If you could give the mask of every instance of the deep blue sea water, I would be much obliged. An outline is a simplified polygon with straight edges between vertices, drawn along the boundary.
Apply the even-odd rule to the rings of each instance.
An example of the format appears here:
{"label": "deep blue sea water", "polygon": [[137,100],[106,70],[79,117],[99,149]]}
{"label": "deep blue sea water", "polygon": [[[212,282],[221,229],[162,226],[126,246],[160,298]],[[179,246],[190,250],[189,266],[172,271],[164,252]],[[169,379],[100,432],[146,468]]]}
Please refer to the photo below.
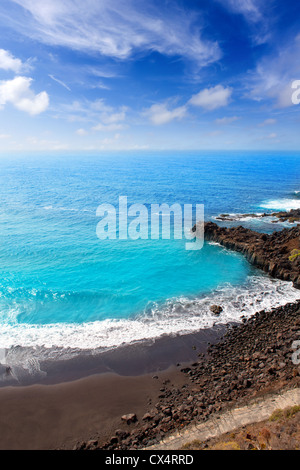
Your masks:
{"label": "deep blue sea water", "polygon": [[[300,207],[300,153],[236,152],[139,152],[133,153],[90,155],[9,155],[0,157],[0,348],[16,352],[16,346],[41,348],[53,357],[82,349],[100,350],[118,346],[123,343],[157,337],[163,334],[174,334],[195,331],[218,322],[238,321],[242,315],[250,315],[262,308],[275,306],[298,298],[298,293],[289,283],[273,280],[252,268],[242,256],[228,251],[215,244],[206,244],[201,251],[186,251],[184,240],[99,240],[95,234],[99,219],[95,213],[99,204],[108,203],[118,207],[119,196],[127,196],[129,205],[136,203],[147,204],[204,204],[205,220],[213,220],[221,213],[259,213]],[[257,219],[249,217],[242,224],[257,230],[269,232],[282,229],[283,225],[274,224],[268,219]],[[222,304],[223,313],[217,319],[208,309],[212,303]]]}

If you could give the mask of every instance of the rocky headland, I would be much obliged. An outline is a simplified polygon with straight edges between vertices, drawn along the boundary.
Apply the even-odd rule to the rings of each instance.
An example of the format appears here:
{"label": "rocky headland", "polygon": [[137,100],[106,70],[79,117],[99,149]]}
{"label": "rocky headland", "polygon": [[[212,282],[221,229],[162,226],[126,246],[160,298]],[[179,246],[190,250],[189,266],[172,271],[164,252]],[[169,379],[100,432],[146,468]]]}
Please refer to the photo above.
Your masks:
{"label": "rocky headland", "polygon": [[[300,288],[300,228],[297,226],[270,234],[260,233],[240,226],[231,228],[221,227],[215,223],[208,221],[205,225],[205,239],[208,241],[214,241],[227,248],[244,254],[247,259],[250,263],[266,272],[272,277],[288,281],[292,281],[295,287]],[[193,231],[197,231],[197,226],[194,226]]]}

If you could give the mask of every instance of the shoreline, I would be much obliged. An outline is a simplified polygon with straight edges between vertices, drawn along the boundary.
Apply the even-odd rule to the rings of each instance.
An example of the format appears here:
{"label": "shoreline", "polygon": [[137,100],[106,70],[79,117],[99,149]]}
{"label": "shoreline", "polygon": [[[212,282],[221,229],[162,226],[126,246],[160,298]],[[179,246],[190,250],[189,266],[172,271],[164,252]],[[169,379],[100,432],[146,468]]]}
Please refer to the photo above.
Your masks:
{"label": "shoreline", "polygon": [[[248,401],[252,397],[263,396],[272,392],[300,386],[300,368],[292,362],[292,342],[300,338],[300,300],[267,311],[263,310],[237,324],[226,325],[193,334],[171,337],[162,337],[150,343],[138,343],[107,352],[107,357],[83,357],[60,363],[59,370],[51,363],[47,364],[48,374],[44,382],[23,386],[7,386],[0,388],[1,449],[102,449],[111,450],[140,449],[157,443],[165,436],[194,422],[205,422],[215,413]],[[215,241],[228,248],[244,253],[250,262],[261,268],[275,278],[293,281],[295,286],[299,288],[299,260],[285,262],[291,250],[299,246],[299,229],[284,230],[277,235],[266,236],[241,227],[224,229],[212,223],[207,223],[206,239]],[[86,376],[78,375],[79,371],[84,371]],[[127,417],[131,414],[135,415],[134,420]]]}
{"label": "shoreline", "polygon": [[158,401],[165,383],[186,384],[182,371],[201,354],[205,353],[209,345],[218,341],[228,329],[227,324],[217,327],[201,331],[196,334],[160,338],[151,344],[138,344],[125,346],[108,352],[105,358],[79,357],[71,361],[65,361],[57,371],[57,364],[52,364],[54,369],[49,368],[47,378],[44,382],[22,385],[0,387],[0,450],[37,449],[54,449],[58,448],[73,449],[79,439],[91,440],[95,434],[104,443],[114,430],[122,424],[120,417],[134,409],[139,416],[143,416],[151,405]]}
{"label": "shoreline", "polygon": [[7,371],[5,366],[1,366],[0,373],[2,377],[0,384],[0,390],[9,387],[20,388],[35,385],[56,385],[83,379],[90,376],[110,373],[120,376],[130,376],[134,377],[164,371],[180,363],[189,363],[197,360],[197,354],[205,352],[208,346],[218,341],[233,323],[227,324],[218,324],[210,328],[202,329],[196,332],[186,334],[166,335],[150,340],[140,341],[115,348],[96,354],[82,352],[70,359],[41,361],[40,365],[43,376],[25,376],[19,381],[13,376],[11,371]]}
{"label": "shoreline", "polygon": [[[294,302],[300,298],[299,290],[293,287],[290,282],[272,279],[267,275],[255,271],[254,275],[249,277],[246,284],[240,287],[232,286],[218,289],[210,295],[193,302],[190,312],[186,309],[183,316],[185,327],[189,327],[188,331],[176,331],[153,337],[125,342],[118,346],[107,349],[86,349],[53,347],[48,349],[44,346],[15,346],[11,348],[1,350],[2,357],[0,367],[0,389],[7,386],[26,386],[36,384],[52,384],[81,379],[90,375],[111,372],[121,375],[130,375],[134,376],[165,369],[179,362],[187,362],[195,360],[195,350],[202,352],[206,348],[206,344],[215,342],[218,337],[232,325],[239,324],[244,318],[249,318],[261,309],[269,310],[280,306],[288,302]],[[165,323],[168,328],[167,319]]]}

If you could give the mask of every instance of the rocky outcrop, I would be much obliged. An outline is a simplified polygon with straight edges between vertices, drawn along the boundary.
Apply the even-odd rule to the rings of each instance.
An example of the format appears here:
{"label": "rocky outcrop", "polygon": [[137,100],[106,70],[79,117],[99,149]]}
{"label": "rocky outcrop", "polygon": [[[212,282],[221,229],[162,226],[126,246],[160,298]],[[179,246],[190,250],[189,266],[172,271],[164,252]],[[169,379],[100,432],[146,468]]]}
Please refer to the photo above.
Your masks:
{"label": "rocky outcrop", "polygon": [[300,221],[300,209],[291,209],[291,210],[286,212],[286,211],[277,212],[272,214],[264,214],[263,217],[270,216],[270,215],[277,218],[280,222],[288,222],[292,223]]}
{"label": "rocky outcrop", "polygon": [[221,306],[217,305],[213,305],[210,307],[210,311],[216,315],[220,315],[220,314],[223,310],[223,308]]}
{"label": "rocky outcrop", "polygon": [[[295,227],[270,234],[260,233],[240,226],[231,228],[221,227],[211,221],[205,224],[205,239],[209,241],[214,241],[227,248],[244,254],[250,263],[266,272],[273,277],[288,281],[292,281],[295,287],[300,288],[300,256],[297,256],[297,249],[300,254],[300,227]],[[197,231],[197,225],[195,225],[193,231]]]}
{"label": "rocky outcrop", "polygon": [[296,223],[300,222],[300,209],[293,209],[289,211],[285,211],[270,213],[256,213],[234,214],[221,214],[215,219],[221,221],[227,221],[231,222],[233,221],[237,221],[254,218],[273,218],[272,223],[287,222],[292,223]]}

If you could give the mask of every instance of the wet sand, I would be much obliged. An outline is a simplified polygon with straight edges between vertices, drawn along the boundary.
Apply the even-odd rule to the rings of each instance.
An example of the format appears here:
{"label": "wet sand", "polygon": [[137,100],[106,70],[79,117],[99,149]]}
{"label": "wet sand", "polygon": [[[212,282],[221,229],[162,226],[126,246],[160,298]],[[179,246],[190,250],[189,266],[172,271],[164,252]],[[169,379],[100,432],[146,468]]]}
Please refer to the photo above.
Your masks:
{"label": "wet sand", "polygon": [[41,364],[43,370],[47,370],[47,376],[41,383],[28,385],[8,386],[0,388],[0,449],[52,449],[59,448],[72,449],[77,442],[96,438],[102,441],[109,437],[118,428],[124,429],[127,425],[121,422],[121,416],[130,413],[136,413],[140,420],[151,404],[156,404],[165,381],[177,387],[183,386],[186,380],[180,370],[186,363],[196,361],[198,353],[206,351],[208,343],[214,344],[225,331],[225,327],[217,327],[194,334],[174,337],[162,337],[151,343],[142,343],[117,349],[95,357],[91,356],[87,357],[83,356],[72,360],[59,363]]}
{"label": "wet sand", "polygon": [[137,377],[124,377],[113,374],[101,374],[71,382],[53,385],[36,385],[24,387],[7,387],[0,390],[0,450],[27,449],[52,449],[61,448],[72,449],[78,440],[88,440],[96,436],[102,439],[108,438],[116,428],[122,427],[121,416],[134,411],[140,418],[145,412],[150,399],[156,401],[165,373],[169,377],[175,376],[177,381],[183,378],[182,373],[170,370],[161,375],[160,379],[153,379],[151,375],[144,375]]}

